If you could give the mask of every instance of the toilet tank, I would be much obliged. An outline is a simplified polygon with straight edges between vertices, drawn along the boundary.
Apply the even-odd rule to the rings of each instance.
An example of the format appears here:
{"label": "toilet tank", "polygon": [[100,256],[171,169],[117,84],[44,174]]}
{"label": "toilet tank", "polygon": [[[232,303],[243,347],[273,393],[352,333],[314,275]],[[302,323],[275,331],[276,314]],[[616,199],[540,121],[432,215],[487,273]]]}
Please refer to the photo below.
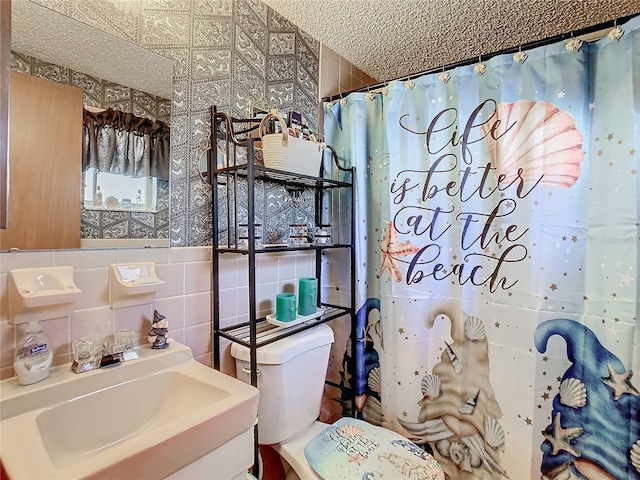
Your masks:
{"label": "toilet tank", "polygon": [[[315,327],[259,348],[256,355],[259,373],[257,379],[260,392],[258,412],[258,442],[263,445],[280,443],[307,429],[318,418],[327,370],[330,351],[334,338],[332,329],[324,323]],[[250,384],[250,349],[233,342],[230,353],[236,360],[236,377]]]}

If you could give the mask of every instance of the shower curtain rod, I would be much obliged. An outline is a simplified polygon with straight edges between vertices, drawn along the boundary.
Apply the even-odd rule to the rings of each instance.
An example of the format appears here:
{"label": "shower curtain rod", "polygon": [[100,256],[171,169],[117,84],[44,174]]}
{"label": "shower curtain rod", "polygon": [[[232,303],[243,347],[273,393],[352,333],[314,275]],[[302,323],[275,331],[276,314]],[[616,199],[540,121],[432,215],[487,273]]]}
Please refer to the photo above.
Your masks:
{"label": "shower curtain rod", "polygon": [[[483,61],[488,60],[496,56],[505,54],[514,53],[520,50],[530,49],[554,43],[573,36],[579,36],[584,35],[608,28],[612,28],[623,24],[640,14],[639,12],[631,15],[621,17],[584,28],[550,37],[494,52],[486,55],[481,55]],[[425,75],[453,69],[459,67],[474,64],[478,62],[478,57],[464,60],[412,74],[400,76],[393,79],[384,81],[371,85],[351,90],[330,96],[322,98],[322,102],[330,102],[338,100],[352,93],[374,90],[383,87],[393,81],[403,79],[410,80]]]}

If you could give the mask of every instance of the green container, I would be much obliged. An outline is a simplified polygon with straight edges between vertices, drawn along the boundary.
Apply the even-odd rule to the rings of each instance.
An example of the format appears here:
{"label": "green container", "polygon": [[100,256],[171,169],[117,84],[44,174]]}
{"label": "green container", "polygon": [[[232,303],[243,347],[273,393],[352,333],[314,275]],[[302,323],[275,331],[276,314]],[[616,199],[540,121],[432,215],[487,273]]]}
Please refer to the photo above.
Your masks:
{"label": "green container", "polygon": [[276,320],[280,321],[285,322],[293,321],[296,317],[296,301],[295,294],[291,293],[279,293],[276,297]]}
{"label": "green container", "polygon": [[317,310],[317,278],[313,277],[304,277],[299,279],[299,283],[298,290],[299,294],[298,307],[298,313],[303,316],[314,314]]}

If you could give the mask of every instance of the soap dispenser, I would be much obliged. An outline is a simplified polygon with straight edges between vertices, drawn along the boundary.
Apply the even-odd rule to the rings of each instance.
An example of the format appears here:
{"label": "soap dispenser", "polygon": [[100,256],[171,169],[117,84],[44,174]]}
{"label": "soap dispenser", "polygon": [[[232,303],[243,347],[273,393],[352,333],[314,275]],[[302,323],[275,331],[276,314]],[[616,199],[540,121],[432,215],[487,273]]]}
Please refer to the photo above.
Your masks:
{"label": "soap dispenser", "polygon": [[30,322],[22,339],[16,346],[16,351],[15,360],[13,365],[20,385],[29,385],[43,380],[49,376],[51,366],[53,358],[53,353],[38,321]]}

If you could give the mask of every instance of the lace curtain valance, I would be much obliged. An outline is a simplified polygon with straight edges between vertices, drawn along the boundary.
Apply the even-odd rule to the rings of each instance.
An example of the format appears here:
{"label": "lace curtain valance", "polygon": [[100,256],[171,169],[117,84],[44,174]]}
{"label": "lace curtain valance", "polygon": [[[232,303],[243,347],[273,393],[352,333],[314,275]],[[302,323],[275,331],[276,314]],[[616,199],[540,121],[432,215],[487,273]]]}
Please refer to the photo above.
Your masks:
{"label": "lace curtain valance", "polygon": [[94,113],[85,109],[83,116],[83,170],[90,168],[95,168],[102,172],[114,173],[136,177],[153,177],[169,181],[170,149],[170,127],[162,121],[154,121],[128,113],[115,110],[109,108],[101,112]]}

